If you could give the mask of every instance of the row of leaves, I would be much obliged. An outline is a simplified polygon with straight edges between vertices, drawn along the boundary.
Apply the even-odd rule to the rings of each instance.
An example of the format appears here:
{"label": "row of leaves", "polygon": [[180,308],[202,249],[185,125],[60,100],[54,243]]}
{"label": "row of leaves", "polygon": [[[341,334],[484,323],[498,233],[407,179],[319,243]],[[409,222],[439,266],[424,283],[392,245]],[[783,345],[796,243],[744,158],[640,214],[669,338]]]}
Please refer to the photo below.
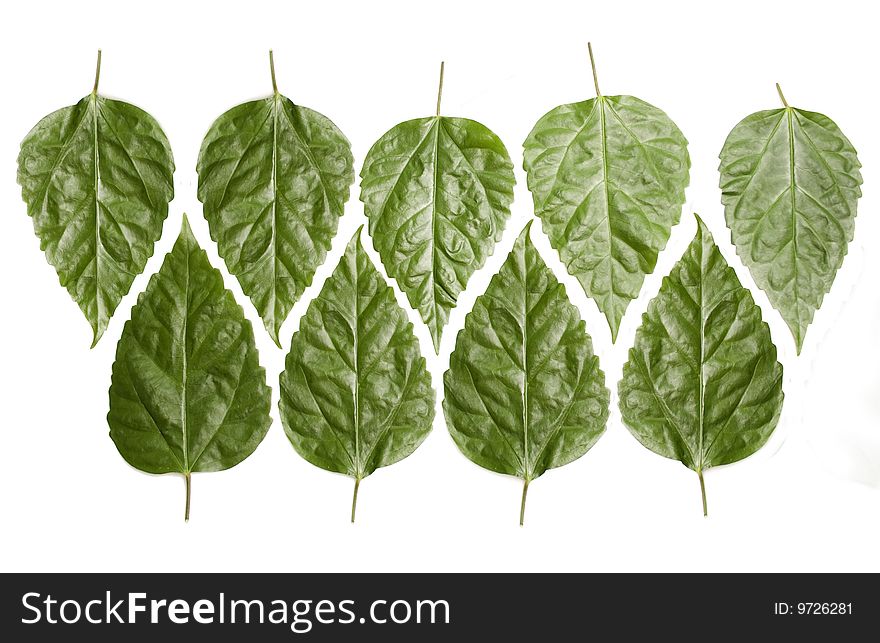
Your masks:
{"label": "row of leaves", "polygon": [[[120,339],[111,388],[110,435],[131,465],[155,473],[189,473],[231,468],[252,452],[269,428],[269,390],[257,357],[252,328],[187,226],[134,309]],[[609,395],[583,323],[561,286],[533,248],[526,228],[504,266],[468,315],[444,377],[446,420],[459,449],[481,466],[524,479],[523,504],[529,481],[584,454],[600,436],[607,422]],[[648,308],[619,385],[623,421],[644,445],[701,473],[708,467],[739,460],[761,447],[777,423],[782,402],[781,367],[760,312],[700,222],[695,240]],[[686,139],[664,112],[632,96],[603,97],[596,82],[597,98],[558,107],[540,119],[526,140],[524,162],[537,216],[564,263],[605,314],[614,339],[627,306],[637,296],[680,216],[690,165]],[[198,158],[199,196],[219,253],[251,299],[277,345],[280,326],[326,256],[355,176],[349,142],[328,118],[293,103],[277,91],[273,64],[273,95],[232,108],[211,125]],[[173,161],[168,141],[156,121],[137,107],[98,96],[98,72],[91,95],[42,119],[21,144],[19,182],[47,258],[90,322],[97,342],[119,302],[152,253],[173,195]],[[434,395],[417,340],[384,280],[363,252],[359,234],[294,334],[281,383],[281,413],[287,434],[297,451],[317,466],[354,476],[356,485],[372,471],[411,454],[431,429]],[[373,145],[363,164],[361,190],[371,236],[382,262],[423,318],[438,350],[442,330],[467,281],[491,253],[511,212],[514,167],[499,137],[474,120],[441,116],[442,68],[436,115],[396,125]],[[799,351],[807,327],[834,279],[851,238],[861,178],[854,149],[832,121],[821,115],[789,107],[749,115],[732,131],[722,151],[721,182],[728,224],[739,255],[792,330]]]}
{"label": "row of leaves", "polygon": [[[182,473],[187,480],[187,518],[191,473],[223,470],[237,464],[254,451],[269,429],[271,396],[255,345],[252,327],[197,242],[185,218],[179,238],[134,308],[118,345],[110,392],[110,434],[123,457],[134,467],[152,473]],[[531,241],[528,223],[501,268],[467,316],[444,377],[444,411],[450,432],[461,451],[479,466],[524,479],[520,522],[523,518],[528,484],[551,468],[568,464],[586,453],[605,431],[611,398],[583,319]],[[722,256],[700,218],[695,238],[648,307],[619,384],[620,408],[626,426],[647,448],[696,470],[702,487],[704,469],[746,458],[764,444],[775,427],[782,408],[782,367],[759,309]],[[435,393],[412,324],[363,248],[360,228],[318,296],[311,302],[293,338],[280,381],[280,412],[286,435],[298,453],[317,467],[351,476],[356,481],[351,516],[354,520],[359,483],[377,469],[408,457],[430,433],[434,417]]]}

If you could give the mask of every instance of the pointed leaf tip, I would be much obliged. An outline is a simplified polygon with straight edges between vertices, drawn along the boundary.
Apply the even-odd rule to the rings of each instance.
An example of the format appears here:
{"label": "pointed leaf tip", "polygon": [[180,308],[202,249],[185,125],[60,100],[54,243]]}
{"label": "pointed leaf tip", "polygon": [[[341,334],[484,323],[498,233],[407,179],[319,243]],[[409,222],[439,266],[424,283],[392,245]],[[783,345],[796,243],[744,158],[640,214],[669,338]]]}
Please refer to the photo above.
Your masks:
{"label": "pointed leaf tip", "polygon": [[359,253],[364,252],[362,240],[362,231],[364,226],[360,225],[350,239],[346,246],[345,254],[348,254],[352,252]]}
{"label": "pointed leaf tip", "polygon": [[615,325],[610,325],[609,323],[611,334],[611,338],[612,344],[615,344],[619,333],[620,321]]}
{"label": "pointed leaf tip", "polygon": [[356,230],[349,241],[349,245],[356,242],[360,243],[362,238],[362,233],[364,226],[362,223]]}
{"label": "pointed leaf tip", "polygon": [[521,231],[516,240],[516,244],[531,243],[531,237],[530,232],[532,224],[534,220],[528,221]]}
{"label": "pointed leaf tip", "polygon": [[694,213],[695,220],[697,225],[697,229],[695,235],[695,240],[702,240],[714,244],[714,237],[703,219],[696,213]]}
{"label": "pointed leaf tip", "polygon": [[191,248],[195,247],[200,248],[198,241],[195,236],[188,219],[187,215],[184,213],[182,217],[180,232],[172,250],[178,246],[178,244],[183,244],[187,248]]}
{"label": "pointed leaf tip", "polygon": [[182,218],[180,232],[179,231],[180,236],[187,236],[192,237],[194,236],[186,213],[183,213]]}

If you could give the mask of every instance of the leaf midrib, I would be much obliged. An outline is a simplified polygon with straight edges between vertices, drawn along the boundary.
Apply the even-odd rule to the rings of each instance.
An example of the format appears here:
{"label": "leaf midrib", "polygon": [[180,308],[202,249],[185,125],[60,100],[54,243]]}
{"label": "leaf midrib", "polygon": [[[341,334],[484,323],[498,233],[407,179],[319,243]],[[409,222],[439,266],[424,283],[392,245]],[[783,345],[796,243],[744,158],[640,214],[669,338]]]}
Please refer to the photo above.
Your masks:
{"label": "leaf midrib", "polygon": [[800,309],[798,264],[796,192],[798,188],[795,176],[795,156],[793,122],[792,114],[794,110],[790,107],[785,108],[787,118],[789,146],[790,196],[792,235],[792,258],[794,274],[793,280],[794,284],[795,314],[797,327],[796,345],[797,343],[799,353],[802,340],[802,326]]}
{"label": "leaf midrib", "polygon": [[184,474],[188,474],[192,470],[189,461],[189,443],[187,409],[188,375],[188,328],[190,285],[190,253],[189,242],[184,245],[185,253],[185,270],[183,318],[181,330],[182,360],[181,379],[182,383],[180,409],[181,418]]}
{"label": "leaf midrib", "polygon": [[[608,242],[609,278],[608,305],[608,313],[616,316],[614,309],[614,239],[611,221],[611,207],[609,187],[608,164],[607,136],[605,106],[605,98],[600,95],[597,99],[599,105],[600,125],[600,135],[602,147],[602,178],[604,197],[606,226]],[[619,320],[612,329],[612,339],[616,338]]]}
{"label": "leaf midrib", "polygon": [[99,291],[100,287],[101,260],[100,209],[99,191],[100,181],[100,163],[98,143],[98,100],[97,95],[93,93],[90,100],[92,108],[93,122],[93,144],[95,216],[95,295],[97,316],[95,322],[95,342],[99,336],[98,332],[104,313],[102,313],[102,298]]}
{"label": "leaf midrib", "polygon": [[534,467],[530,459],[529,438],[529,425],[530,421],[529,404],[529,384],[528,339],[529,291],[528,282],[529,268],[527,264],[528,258],[527,248],[528,238],[522,243],[523,290],[523,327],[522,340],[523,362],[523,388],[522,401],[523,405],[524,463],[524,480],[527,485],[532,478]]}
{"label": "leaf midrib", "polygon": [[432,233],[431,237],[432,257],[431,285],[433,316],[432,338],[436,349],[439,348],[440,335],[442,327],[438,318],[438,306],[436,289],[437,285],[436,275],[438,266],[436,245],[437,231],[437,204],[439,169],[439,146],[441,123],[442,116],[434,116],[435,123],[432,127],[435,131],[433,147],[433,167],[432,206],[431,212],[432,218]]}
{"label": "leaf midrib", "polygon": [[698,446],[699,460],[697,473],[701,475],[705,462],[705,454],[703,449],[705,428],[705,351],[705,328],[707,317],[705,313],[704,284],[707,272],[706,265],[705,249],[702,229],[700,235],[700,277],[698,285],[699,293],[700,334],[699,339],[700,346],[699,371],[699,427]]}
{"label": "leaf midrib", "polygon": [[278,144],[277,140],[278,122],[278,103],[279,95],[276,91],[273,97],[273,134],[272,157],[272,173],[271,177],[273,198],[272,203],[272,232],[270,245],[272,254],[271,268],[272,276],[272,286],[271,290],[272,304],[272,320],[273,338],[278,344],[277,304],[277,285],[278,281],[277,272],[278,253],[277,248],[277,207],[279,195],[277,180],[277,152]]}
{"label": "leaf midrib", "polygon": [[354,306],[355,310],[353,336],[353,364],[355,380],[354,395],[354,415],[353,419],[355,438],[355,476],[358,481],[362,478],[363,468],[360,457],[360,392],[359,345],[360,317],[361,313],[359,284],[360,280],[358,253],[358,247],[353,254],[354,298]]}

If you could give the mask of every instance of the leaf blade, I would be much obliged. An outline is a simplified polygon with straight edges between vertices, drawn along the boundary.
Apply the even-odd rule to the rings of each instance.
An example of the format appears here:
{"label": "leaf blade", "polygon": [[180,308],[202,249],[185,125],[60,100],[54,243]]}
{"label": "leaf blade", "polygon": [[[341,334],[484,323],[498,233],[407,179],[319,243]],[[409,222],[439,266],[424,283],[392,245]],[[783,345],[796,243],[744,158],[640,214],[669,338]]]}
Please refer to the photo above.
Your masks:
{"label": "leaf blade", "polygon": [[514,173],[508,152],[499,138],[485,126],[469,119],[435,116],[403,122],[385,133],[368,152],[361,173],[361,200],[364,204],[371,235],[388,274],[396,280],[429,328],[436,352],[450,312],[474,271],[482,266],[503,232],[513,198]]}
{"label": "leaf blade", "polygon": [[737,124],[729,134],[720,154],[720,184],[727,223],[737,252],[760,287],[788,325],[800,354],[808,327],[831,287],[854,235],[854,225],[862,177],[855,149],[835,123],[823,115],[789,107],[753,113]]}
{"label": "leaf blade", "polygon": [[536,214],[571,275],[575,276],[606,317],[614,341],[629,301],[637,297],[646,274],[653,272],[659,252],[665,247],[672,227],[678,223],[689,179],[690,160],[684,135],[664,112],[632,96],[599,96],[595,99],[558,106],[540,118],[524,142],[524,164]]}
{"label": "leaf blade", "polygon": [[287,98],[277,93],[270,97],[238,105],[216,119],[203,140],[197,167],[199,178],[198,196],[203,205],[212,238],[231,273],[235,275],[245,293],[252,301],[273,341],[280,346],[278,334],[292,306],[311,283],[315,270],[325,260],[354,180],[353,158],[349,141],[333,122],[318,112],[295,104]]}
{"label": "leaf blade", "polygon": [[286,435],[298,454],[319,468],[355,477],[356,483],[373,473],[377,468],[393,464],[410,455],[424,440],[430,431],[434,415],[434,389],[411,324],[395,299],[393,293],[360,244],[360,228],[350,242],[340,262],[308,309],[292,339],[281,378],[280,412]]}
{"label": "leaf blade", "polygon": [[583,321],[529,238],[530,223],[521,233],[505,263],[491,281],[485,293],[477,299],[460,332],[444,380],[445,395],[443,406],[449,432],[464,455],[483,468],[522,478],[527,484],[549,469],[571,463],[587,452],[604,432],[608,416],[609,393]]}
{"label": "leaf blade", "polygon": [[48,261],[56,270],[60,281],[83,312],[93,331],[93,347],[99,341],[122,297],[128,292],[135,277],[142,272],[160,235],[173,193],[174,162],[166,136],[152,116],[130,104],[91,94],[72,106],[55,111],[39,121],[23,140],[18,158],[17,179],[37,236]]}
{"label": "leaf blade", "polygon": [[123,458],[134,467],[149,473],[182,473],[218,471],[233,467],[254,451],[269,429],[270,390],[255,347],[252,326],[230,292],[224,288],[221,274],[211,266],[184,219],[181,233],[162,265],[138,299],[119,341],[113,368],[108,419],[110,435]]}
{"label": "leaf blade", "polygon": [[630,433],[649,450],[680,462],[700,474],[709,467],[732,463],[751,455],[767,442],[779,419],[783,403],[782,372],[768,328],[750,294],[741,284],[721,254],[705,224],[697,217],[698,229],[690,246],[662,283],[658,296],[652,299],[638,329],[618,386],[621,416]]}

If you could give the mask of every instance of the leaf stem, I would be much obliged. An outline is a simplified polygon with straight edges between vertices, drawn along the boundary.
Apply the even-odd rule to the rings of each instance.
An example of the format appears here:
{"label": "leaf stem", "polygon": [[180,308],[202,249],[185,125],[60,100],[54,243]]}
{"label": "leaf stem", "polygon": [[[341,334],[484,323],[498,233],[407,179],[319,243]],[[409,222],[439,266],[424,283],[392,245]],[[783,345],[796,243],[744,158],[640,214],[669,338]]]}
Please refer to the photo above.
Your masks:
{"label": "leaf stem", "polygon": [[524,520],[526,504],[528,488],[529,486],[529,479],[525,477],[524,481],[522,495],[521,499],[520,522],[519,521],[520,526],[524,526]]}
{"label": "leaf stem", "polygon": [[361,479],[356,476],[355,481],[353,495],[351,511],[351,523],[355,522],[356,509],[359,486]]}
{"label": "leaf stem", "polygon": [[441,102],[443,86],[444,76],[444,72],[445,62],[441,61],[439,81],[437,100],[436,111],[436,116],[440,117]]}
{"label": "leaf stem", "polygon": [[779,83],[776,83],[776,88],[779,96],[785,108],[789,108],[789,105],[782,91],[781,87]]}
{"label": "leaf stem", "polygon": [[700,484],[702,500],[702,504],[704,516],[707,516],[707,503],[705,486],[702,469],[697,471]]}
{"label": "leaf stem", "polygon": [[278,91],[275,71],[273,50],[271,48],[269,51],[269,57],[271,77],[272,82],[273,94],[277,95]]}
{"label": "leaf stem", "polygon": [[92,95],[96,96],[98,92],[99,83],[100,77],[102,54],[101,48],[97,50],[97,60],[96,67],[94,84],[93,86]]}
{"label": "leaf stem", "polygon": [[592,47],[590,42],[588,42],[588,49],[592,71],[594,83],[595,90],[598,97],[602,96],[601,92],[599,88],[596,66],[593,52]]}
{"label": "leaf stem", "polygon": [[189,472],[184,473],[185,479],[185,522],[189,522],[190,512],[191,490],[191,473]]}

